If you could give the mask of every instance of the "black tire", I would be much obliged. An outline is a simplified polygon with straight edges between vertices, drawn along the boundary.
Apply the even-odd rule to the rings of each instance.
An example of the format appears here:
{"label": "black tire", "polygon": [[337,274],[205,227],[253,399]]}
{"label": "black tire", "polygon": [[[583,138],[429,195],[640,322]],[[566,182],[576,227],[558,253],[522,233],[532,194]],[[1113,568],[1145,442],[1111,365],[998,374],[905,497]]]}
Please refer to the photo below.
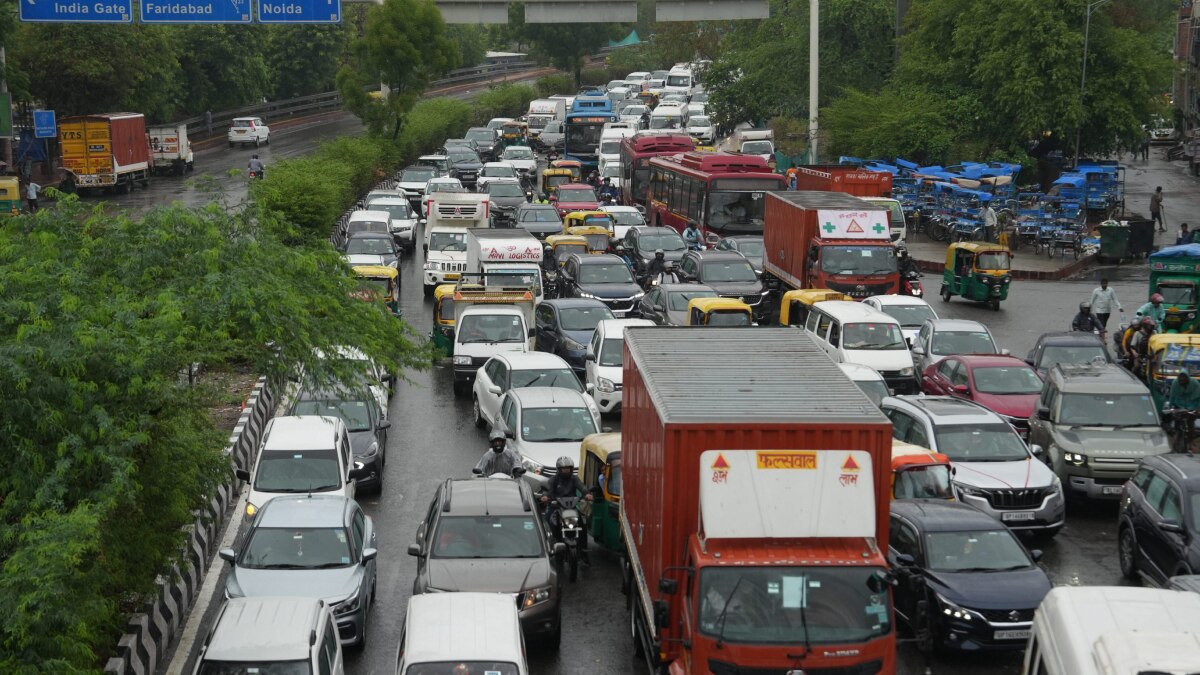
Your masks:
{"label": "black tire", "polygon": [[486,428],[487,424],[486,420],[482,417],[480,405],[477,396],[473,396],[473,411],[475,418],[475,427],[481,429]]}
{"label": "black tire", "polygon": [[633,651],[634,657],[640,660],[645,659],[646,654],[637,629],[637,622],[638,604],[635,600],[630,607],[630,628],[633,645]]}
{"label": "black tire", "polygon": [[990,306],[993,311],[999,311],[1000,307],[1000,302],[997,298],[990,301]]}
{"label": "black tire", "polygon": [[949,290],[946,286],[943,286],[940,292],[941,298],[944,302],[949,303],[951,300],[951,294]]}
{"label": "black tire", "polygon": [[423,296],[426,298],[430,298],[432,297],[435,286],[423,285]]}
{"label": "black tire", "polygon": [[556,651],[560,648],[562,635],[561,615],[556,626],[552,632],[547,636],[545,641],[547,646]]}
{"label": "black tire", "polygon": [[1120,529],[1118,536],[1118,561],[1121,573],[1126,579],[1135,580],[1139,578],[1139,574],[1137,570],[1137,548],[1136,539],[1131,527],[1127,526]]}
{"label": "black tire", "polygon": [[228,142],[228,147],[232,149],[233,148],[235,147],[235,143],[231,141]]}

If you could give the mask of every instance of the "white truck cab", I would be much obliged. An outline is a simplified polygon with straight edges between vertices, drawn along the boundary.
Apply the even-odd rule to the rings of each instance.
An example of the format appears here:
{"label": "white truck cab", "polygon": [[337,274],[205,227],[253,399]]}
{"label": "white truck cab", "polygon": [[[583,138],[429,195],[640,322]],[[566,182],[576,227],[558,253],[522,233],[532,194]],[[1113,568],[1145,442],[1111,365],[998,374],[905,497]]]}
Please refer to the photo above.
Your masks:
{"label": "white truck cab", "polygon": [[429,213],[424,233],[426,254],[423,269],[424,292],[428,297],[437,285],[456,282],[466,269],[466,230],[473,227],[480,228],[489,227],[488,194],[451,192],[428,195]]}
{"label": "white truck cab", "polygon": [[532,289],[528,286],[486,287],[479,283],[479,277],[473,277],[466,282],[460,278],[454,294],[455,330],[452,358],[454,372],[453,387],[456,396],[465,396],[470,392],[478,369],[493,356],[507,352],[526,352],[532,350],[534,333],[532,320],[534,304]]}

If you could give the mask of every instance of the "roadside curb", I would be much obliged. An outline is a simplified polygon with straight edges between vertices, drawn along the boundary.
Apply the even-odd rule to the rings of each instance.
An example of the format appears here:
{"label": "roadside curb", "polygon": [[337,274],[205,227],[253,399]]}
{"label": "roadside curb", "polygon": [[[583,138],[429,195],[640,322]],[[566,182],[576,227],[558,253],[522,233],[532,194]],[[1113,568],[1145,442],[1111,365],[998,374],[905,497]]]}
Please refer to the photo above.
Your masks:
{"label": "roadside curb", "polygon": [[[1020,280],[1053,281],[1063,280],[1074,275],[1093,262],[1094,254],[1083,257],[1053,271],[1040,271],[1015,269],[1011,270],[1013,279]],[[945,261],[934,261],[915,259],[917,265],[921,271],[935,273],[940,276],[945,268]]]}
{"label": "roadside curb", "polygon": [[[194,604],[211,561],[217,551],[231,507],[242,484],[230,474],[229,482],[219,485],[216,493],[198,514],[194,523],[186,528],[190,533],[178,560],[167,575],[160,576],[155,582],[158,587],[154,600],[130,617],[117,643],[116,654],[105,663],[103,672],[112,675],[153,675],[168,654],[172,643],[183,626],[189,610]],[[265,377],[260,377],[245,404],[224,451],[236,466],[245,467],[258,445],[267,422],[272,415],[275,396]]]}

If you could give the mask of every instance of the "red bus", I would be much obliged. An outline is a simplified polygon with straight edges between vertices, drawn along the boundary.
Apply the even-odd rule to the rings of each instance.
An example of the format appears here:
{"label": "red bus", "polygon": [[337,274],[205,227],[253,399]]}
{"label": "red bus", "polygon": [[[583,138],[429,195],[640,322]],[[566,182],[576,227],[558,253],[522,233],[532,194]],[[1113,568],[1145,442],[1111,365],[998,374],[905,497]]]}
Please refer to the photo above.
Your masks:
{"label": "red bus", "polygon": [[680,155],[650,159],[649,208],[647,218],[651,224],[671,227],[681,232],[690,223],[696,224],[703,236],[762,235],[764,226],[765,192],[784,190],[784,178],[770,169],[763,157],[736,153],[690,152]]}
{"label": "red bus", "polygon": [[647,191],[650,168],[650,159],[658,156],[676,154],[692,151],[695,147],[694,141],[687,134],[651,134],[639,133],[622,139],[620,149],[620,164],[623,205],[647,208]]}

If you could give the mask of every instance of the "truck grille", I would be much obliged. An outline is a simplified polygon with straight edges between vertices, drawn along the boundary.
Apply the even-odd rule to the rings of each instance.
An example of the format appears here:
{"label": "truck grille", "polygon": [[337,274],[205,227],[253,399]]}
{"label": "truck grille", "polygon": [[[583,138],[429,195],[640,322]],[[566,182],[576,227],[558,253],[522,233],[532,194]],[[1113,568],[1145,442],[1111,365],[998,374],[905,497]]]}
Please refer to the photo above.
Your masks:
{"label": "truck grille", "polygon": [[442,205],[437,205],[438,216],[442,218],[451,219],[475,219],[480,208],[476,205]]}
{"label": "truck grille", "polygon": [[822,668],[760,668],[740,667],[734,664],[709,658],[708,663],[708,668],[713,675],[783,675],[800,670],[806,675],[876,675],[882,671],[882,661],[876,660],[857,665],[840,667]]}
{"label": "truck grille", "polygon": [[856,284],[834,283],[827,283],[829,289],[843,293],[855,299],[861,299],[875,295],[882,295],[887,294],[893,290],[892,285],[888,283],[876,284]]}
{"label": "truck grille", "polygon": [[986,490],[989,503],[994,508],[999,510],[1018,509],[1028,509],[1040,507],[1047,495],[1048,488],[1012,488],[1010,489],[992,489]]}
{"label": "truck grille", "polygon": [[449,262],[447,263],[439,263],[441,271],[446,272],[465,272],[466,264],[462,262]]}

